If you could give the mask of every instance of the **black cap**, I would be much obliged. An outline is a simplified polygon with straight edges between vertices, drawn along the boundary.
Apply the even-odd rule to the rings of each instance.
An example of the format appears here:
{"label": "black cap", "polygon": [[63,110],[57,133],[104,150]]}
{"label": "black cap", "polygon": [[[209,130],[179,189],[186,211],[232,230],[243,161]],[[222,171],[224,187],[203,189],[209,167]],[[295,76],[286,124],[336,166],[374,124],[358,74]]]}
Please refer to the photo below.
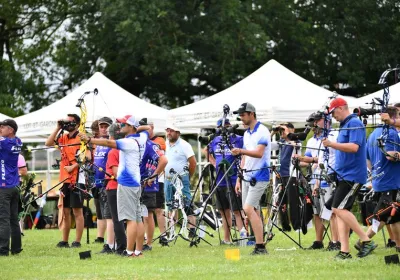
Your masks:
{"label": "black cap", "polygon": [[103,124],[108,124],[110,126],[113,122],[111,118],[107,117],[103,117],[98,120],[98,125]]}
{"label": "black cap", "polygon": [[4,125],[7,126],[5,125],[12,127],[14,129],[14,133],[16,133],[18,129],[18,126],[16,122],[12,119],[6,119],[0,123],[0,125]]}
{"label": "black cap", "polygon": [[324,114],[321,112],[316,112],[314,113],[313,113],[307,118],[306,122],[312,122],[317,121],[324,118]]}
{"label": "black cap", "polygon": [[289,122],[287,122],[279,124],[282,126],[286,126],[288,128],[294,129],[294,125],[293,124]]}
{"label": "black cap", "polygon": [[241,105],[238,110],[234,111],[233,114],[240,114],[246,112],[256,112],[256,111],[255,107],[251,104],[247,102],[242,104]]}
{"label": "black cap", "polygon": [[69,114],[66,116],[74,118],[74,121],[78,124],[80,124],[80,117],[76,114]]}

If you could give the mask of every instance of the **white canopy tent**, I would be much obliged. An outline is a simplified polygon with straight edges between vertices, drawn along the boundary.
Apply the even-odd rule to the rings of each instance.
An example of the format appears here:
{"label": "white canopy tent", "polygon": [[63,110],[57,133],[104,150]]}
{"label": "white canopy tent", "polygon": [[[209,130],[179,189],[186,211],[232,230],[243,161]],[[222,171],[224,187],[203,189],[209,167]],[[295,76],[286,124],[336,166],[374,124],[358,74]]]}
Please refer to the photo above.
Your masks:
{"label": "white canopy tent", "polygon": [[168,118],[169,122],[173,123],[178,127],[198,127],[202,128],[211,127],[215,127],[216,121],[222,117],[223,105],[228,104],[231,110],[230,116],[232,120],[232,112],[237,109],[243,102],[251,102],[256,108],[257,114],[257,118],[264,123],[284,122],[289,121],[298,126],[303,125],[310,114],[321,109],[326,104],[333,93],[302,78],[289,70],[274,60],[270,61],[246,78],[227,89],[210,97],[186,106],[168,111]]}
{"label": "white canopy tent", "polygon": [[[355,99],[350,102],[349,103],[350,107],[357,107],[370,108],[371,104],[370,105],[371,101],[375,98],[379,98],[382,99],[383,93],[383,89],[378,91],[359,98]],[[389,88],[390,99],[389,100],[389,104],[392,104],[400,102],[400,83],[397,83]]]}
{"label": "white canopy tent", "polygon": [[86,126],[90,126],[93,121],[103,116],[108,116],[114,119],[125,115],[132,114],[140,118],[146,117],[153,121],[155,125],[155,130],[158,132],[164,131],[167,117],[167,110],[147,102],[129,93],[117,85],[100,73],[95,73],[92,77],[65,97],[54,103],[37,111],[19,117],[15,119],[19,127],[18,136],[26,142],[44,142],[48,135],[55,129],[57,120],[65,118],[67,114],[72,113],[80,114],[80,110],[76,105],[82,94],[88,91],[92,91],[96,88],[99,93],[95,96],[92,92],[84,98],[87,109],[87,121]]}
{"label": "white canopy tent", "polygon": [[10,119],[11,118],[6,115],[0,113],[0,121],[2,121],[6,119]]}

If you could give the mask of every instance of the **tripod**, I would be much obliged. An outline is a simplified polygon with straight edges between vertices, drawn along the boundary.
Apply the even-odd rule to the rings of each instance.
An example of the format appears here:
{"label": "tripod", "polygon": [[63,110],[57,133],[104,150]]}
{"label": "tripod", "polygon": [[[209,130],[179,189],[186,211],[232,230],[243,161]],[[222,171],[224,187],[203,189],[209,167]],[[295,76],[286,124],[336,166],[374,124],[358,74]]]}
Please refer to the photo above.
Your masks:
{"label": "tripod", "polygon": [[[299,212],[298,220],[299,224],[294,226],[302,229],[305,235],[306,229],[306,225],[304,225],[306,216],[306,206],[311,203],[311,196],[309,195],[310,191],[305,187],[302,188],[304,180],[306,180],[304,175],[300,169],[298,157],[292,159],[293,168],[290,175],[289,180],[284,187],[280,182],[273,190],[270,204],[271,208],[267,225],[267,232],[263,234],[266,235],[266,242],[270,242],[274,236],[272,232],[274,226],[275,227],[298,246],[299,248],[304,249],[301,244],[301,240],[300,229],[298,232],[298,241],[297,241],[285,232],[282,228],[277,225],[276,220],[277,219],[279,210],[283,208],[282,207],[286,194],[288,191],[289,187],[291,187],[294,194],[299,200],[299,209],[290,209],[290,211],[297,211],[291,213],[295,213]],[[299,148],[296,144],[296,155]],[[299,191],[303,191],[302,195]],[[294,221],[292,219],[292,226]],[[291,215],[292,217],[295,215]]]}

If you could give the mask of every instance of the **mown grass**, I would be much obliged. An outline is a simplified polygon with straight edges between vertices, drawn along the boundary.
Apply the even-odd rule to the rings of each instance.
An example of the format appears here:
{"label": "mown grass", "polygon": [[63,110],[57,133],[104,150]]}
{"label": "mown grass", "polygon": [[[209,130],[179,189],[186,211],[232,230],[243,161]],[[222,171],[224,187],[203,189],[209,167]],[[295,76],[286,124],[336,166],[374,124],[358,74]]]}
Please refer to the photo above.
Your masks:
{"label": "mown grass", "polygon": [[[335,252],[320,251],[296,250],[284,251],[277,248],[292,248],[297,246],[279,232],[268,246],[269,255],[263,256],[250,256],[251,247],[232,247],[240,249],[241,257],[239,261],[226,260],[223,252],[231,247],[215,245],[219,242],[217,236],[208,240],[216,246],[210,246],[202,241],[197,248],[190,248],[186,241],[180,240],[176,244],[169,247],[163,247],[154,243],[153,251],[146,253],[144,257],[139,259],[125,258],[112,255],[101,255],[95,254],[101,250],[101,244],[86,244],[86,237],[82,239],[83,248],[75,249],[59,249],[54,247],[60,239],[62,233],[57,230],[26,230],[23,239],[23,246],[24,250],[20,255],[0,258],[0,264],[1,270],[0,279],[152,279],[399,279],[400,271],[400,265],[386,266],[384,260],[384,255],[395,254],[394,249],[385,249],[381,233],[375,238],[379,245],[373,254],[363,259],[355,258],[356,251],[352,248],[353,260],[337,261],[333,259]],[[311,230],[308,234],[302,237],[302,244],[307,247],[312,243],[315,231]],[[78,252],[92,250],[92,258],[88,260],[80,260]],[[96,230],[91,230],[90,236],[92,243],[95,237]],[[357,238],[352,235],[352,245]],[[74,237],[74,229],[71,236]],[[297,237],[295,233],[290,234]]]}

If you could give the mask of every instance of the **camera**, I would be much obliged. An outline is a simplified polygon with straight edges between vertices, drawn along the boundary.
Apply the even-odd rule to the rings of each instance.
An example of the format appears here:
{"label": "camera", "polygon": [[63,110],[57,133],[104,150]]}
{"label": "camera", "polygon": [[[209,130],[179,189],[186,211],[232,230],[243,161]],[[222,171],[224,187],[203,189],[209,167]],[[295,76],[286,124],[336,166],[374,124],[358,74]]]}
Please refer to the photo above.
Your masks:
{"label": "camera", "polygon": [[284,131],[284,128],[282,126],[278,125],[279,126],[272,126],[272,131],[277,132]]}
{"label": "camera", "polygon": [[59,120],[58,123],[59,126],[64,129],[68,127],[75,127],[76,125],[77,124],[73,121],[65,120]]}
{"label": "camera", "polygon": [[374,115],[382,112],[380,111],[382,110],[371,108],[364,108],[358,107],[353,110],[353,113],[357,114],[357,116],[367,116]]}
{"label": "camera", "polygon": [[303,132],[297,133],[289,133],[287,137],[288,137],[289,140],[294,141],[302,141],[306,140],[308,133],[310,132],[311,128],[310,126],[306,126],[305,130]]}

